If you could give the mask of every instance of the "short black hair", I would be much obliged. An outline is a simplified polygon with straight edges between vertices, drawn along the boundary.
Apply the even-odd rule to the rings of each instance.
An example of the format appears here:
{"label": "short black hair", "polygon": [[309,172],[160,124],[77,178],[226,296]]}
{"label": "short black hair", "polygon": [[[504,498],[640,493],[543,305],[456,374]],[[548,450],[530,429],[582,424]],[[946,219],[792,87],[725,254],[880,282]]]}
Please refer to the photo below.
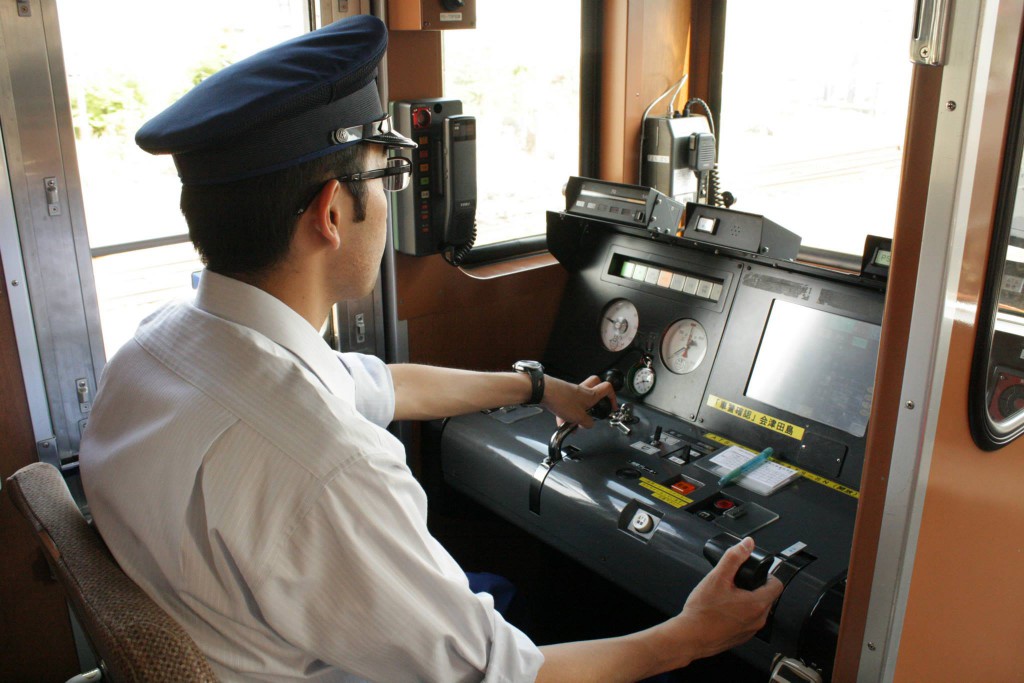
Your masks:
{"label": "short black hair", "polygon": [[[183,185],[179,205],[189,227],[189,236],[206,267],[211,271],[226,275],[257,275],[279,263],[286,255],[300,215],[328,180],[360,171],[366,145],[358,144],[298,165],[245,180],[213,185]],[[354,198],[356,223],[365,220],[368,191],[364,182],[343,183]]]}

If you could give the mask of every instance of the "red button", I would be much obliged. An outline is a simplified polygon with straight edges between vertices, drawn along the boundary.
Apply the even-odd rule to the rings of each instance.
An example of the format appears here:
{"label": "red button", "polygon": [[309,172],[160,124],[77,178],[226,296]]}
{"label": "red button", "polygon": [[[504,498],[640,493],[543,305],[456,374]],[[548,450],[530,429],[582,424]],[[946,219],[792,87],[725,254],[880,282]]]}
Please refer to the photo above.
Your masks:
{"label": "red button", "polygon": [[677,492],[684,495],[689,493],[695,490],[696,486],[684,480],[672,483],[671,488]]}
{"label": "red button", "polygon": [[715,507],[721,510],[727,510],[735,507],[735,503],[730,500],[722,498],[714,502]]}

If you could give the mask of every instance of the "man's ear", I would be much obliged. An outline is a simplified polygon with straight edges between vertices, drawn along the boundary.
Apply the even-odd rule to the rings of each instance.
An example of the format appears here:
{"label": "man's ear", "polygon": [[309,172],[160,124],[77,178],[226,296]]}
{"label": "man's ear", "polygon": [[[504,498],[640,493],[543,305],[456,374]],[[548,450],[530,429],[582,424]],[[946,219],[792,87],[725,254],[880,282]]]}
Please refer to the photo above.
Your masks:
{"label": "man's ear", "polygon": [[348,195],[343,190],[340,183],[336,180],[330,180],[325,183],[311,204],[310,209],[307,213],[312,222],[312,228],[320,237],[328,242],[336,249],[340,244],[340,231],[345,199]]}

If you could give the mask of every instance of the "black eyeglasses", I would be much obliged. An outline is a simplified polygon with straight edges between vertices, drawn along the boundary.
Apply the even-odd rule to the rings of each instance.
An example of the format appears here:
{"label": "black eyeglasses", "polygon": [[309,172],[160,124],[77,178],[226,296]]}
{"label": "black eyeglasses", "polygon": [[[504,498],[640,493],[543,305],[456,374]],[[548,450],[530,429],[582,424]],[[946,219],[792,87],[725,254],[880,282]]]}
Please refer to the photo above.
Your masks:
{"label": "black eyeglasses", "polygon": [[382,178],[385,191],[396,192],[404,189],[408,186],[411,173],[411,161],[403,157],[389,157],[384,168],[356,173],[336,178],[339,182],[352,182],[368,180],[376,178]]}
{"label": "black eyeglasses", "polygon": [[[385,191],[390,192],[396,192],[404,189],[408,186],[412,169],[411,161],[403,157],[389,157],[384,168],[359,172],[335,178],[339,182],[357,182],[382,178]],[[321,189],[319,187],[306,203],[295,212],[296,216],[303,214]]]}

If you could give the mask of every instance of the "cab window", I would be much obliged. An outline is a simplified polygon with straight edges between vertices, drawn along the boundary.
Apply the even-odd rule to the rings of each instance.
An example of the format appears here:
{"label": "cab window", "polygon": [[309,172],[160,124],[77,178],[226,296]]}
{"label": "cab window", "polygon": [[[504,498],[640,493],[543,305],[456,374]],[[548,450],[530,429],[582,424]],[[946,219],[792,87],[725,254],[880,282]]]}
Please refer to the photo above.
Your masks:
{"label": "cab window", "polygon": [[781,6],[756,0],[729,0],[725,20],[720,121],[719,165],[721,186],[738,197],[735,209],[763,215],[802,236],[803,246],[856,255],[863,251],[865,234],[892,237],[899,185],[912,67],[908,53],[915,6],[907,0],[867,0],[857,3],[830,3],[813,0],[794,0]]}
{"label": "cab window", "polygon": [[545,232],[545,211],[565,209],[561,190],[570,176],[579,174],[580,111],[581,1],[563,0],[545,5],[542,19],[534,12],[524,11],[521,3],[485,2],[477,3],[477,24],[474,30],[448,30],[443,35],[443,96],[462,100],[464,112],[477,118],[477,245],[492,244]]}
{"label": "cab window", "polygon": [[134,0],[110,0],[99,13],[93,5],[75,0],[59,0],[58,5],[71,108],[105,350],[108,357],[130,338],[140,320],[163,302],[190,295],[192,273],[203,268],[187,236],[187,227],[178,207],[180,184],[169,156],[151,156],[134,145],[134,134],[139,127],[207,76],[255,51],[310,30],[306,0],[224,0],[217,2],[140,3]]}

